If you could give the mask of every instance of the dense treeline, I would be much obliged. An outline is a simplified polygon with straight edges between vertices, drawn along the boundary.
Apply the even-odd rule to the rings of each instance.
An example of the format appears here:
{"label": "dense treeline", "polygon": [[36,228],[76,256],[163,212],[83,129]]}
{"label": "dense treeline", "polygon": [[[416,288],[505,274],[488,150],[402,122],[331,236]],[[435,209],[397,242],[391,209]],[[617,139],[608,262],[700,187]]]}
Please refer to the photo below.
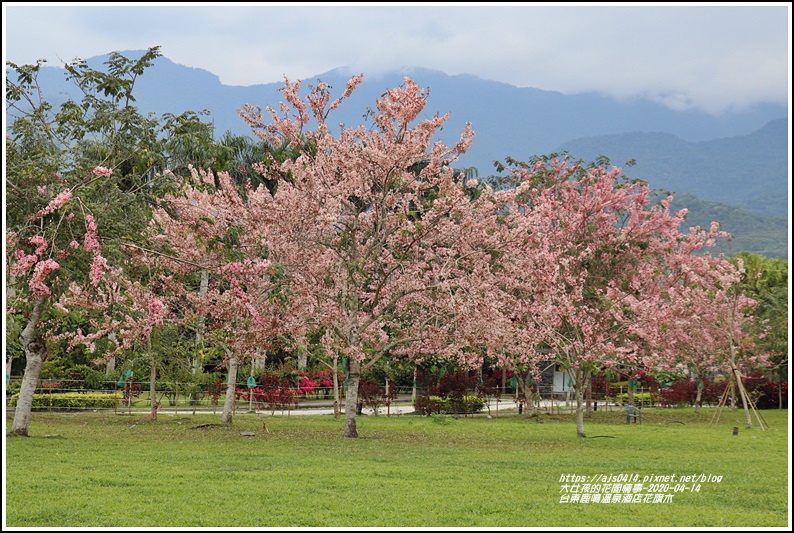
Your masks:
{"label": "dense treeline", "polygon": [[419,120],[428,94],[409,78],[377,100],[364,128],[333,127],[332,113],[352,95],[363,77],[354,75],[339,96],[321,81],[304,97],[299,83],[285,82],[282,104],[264,109],[247,105],[240,111],[258,141],[226,134],[218,141],[200,113],[143,117],[134,105],[133,86],[160,53],[155,47],[135,61],[113,53],[102,73],[77,60],[66,67],[84,97],[55,108],[36,100],[38,66],[8,65],[19,75],[8,96],[13,118],[7,137],[7,205],[8,373],[15,355],[26,360],[12,432],[26,436],[34,391],[46,361],[58,356],[77,361],[76,351],[111,368],[138,358],[148,369],[152,418],[157,415],[156,377],[168,367],[195,374],[211,361],[225,365],[226,384],[222,422],[231,422],[239,366],[290,357],[303,369],[309,364],[329,370],[337,409],[341,408],[339,373],[345,374],[345,436],[356,437],[356,407],[369,373],[389,365],[450,365],[461,370],[495,366],[525,378],[515,381],[529,406],[533,400],[533,380],[542,364],[555,363],[570,374],[576,393],[578,435],[583,436],[584,393],[594,375],[606,367],[636,372],[662,367],[701,379],[719,373],[739,376],[761,365],[782,366],[786,354],[784,264],[749,255],[731,262],[714,246],[728,236],[714,223],[682,233],[686,212],[671,209],[672,197],[656,200],[645,183],[627,180],[618,168],[550,156],[508,162],[508,175],[478,181],[471,171],[454,170],[454,162],[474,141],[469,124],[450,148],[435,140],[448,116]]}

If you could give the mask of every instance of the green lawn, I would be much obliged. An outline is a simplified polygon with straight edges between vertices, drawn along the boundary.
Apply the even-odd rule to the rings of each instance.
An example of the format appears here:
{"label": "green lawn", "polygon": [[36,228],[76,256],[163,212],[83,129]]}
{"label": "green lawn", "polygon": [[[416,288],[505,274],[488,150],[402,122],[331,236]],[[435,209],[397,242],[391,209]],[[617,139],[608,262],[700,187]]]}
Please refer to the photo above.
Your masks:
{"label": "green lawn", "polygon": [[[218,423],[219,415],[161,415],[155,423],[140,415],[34,413],[29,438],[6,437],[6,527],[199,527],[341,527],[345,526],[414,527],[663,527],[786,527],[788,522],[788,411],[763,411],[772,428],[745,430],[742,412],[725,410],[717,427],[708,428],[713,410],[706,409],[698,416],[689,409],[645,409],[643,425],[627,425],[621,412],[598,412],[586,422],[587,439],[577,438],[571,415],[540,416],[540,421],[512,414],[496,418],[358,417],[359,439],[342,438],[343,423],[328,416],[267,417],[269,433],[264,433],[257,415],[238,415],[232,427],[193,428],[199,424]],[[658,503],[560,503],[563,475],[589,476],[612,475],[679,476],[668,488],[673,501]],[[689,483],[680,482],[680,475],[722,476],[720,482]],[[675,485],[687,485],[686,492],[674,492]],[[241,431],[256,432],[256,437],[240,436]],[[732,435],[732,426],[740,426],[739,436]],[[651,491],[647,482],[639,494]]]}

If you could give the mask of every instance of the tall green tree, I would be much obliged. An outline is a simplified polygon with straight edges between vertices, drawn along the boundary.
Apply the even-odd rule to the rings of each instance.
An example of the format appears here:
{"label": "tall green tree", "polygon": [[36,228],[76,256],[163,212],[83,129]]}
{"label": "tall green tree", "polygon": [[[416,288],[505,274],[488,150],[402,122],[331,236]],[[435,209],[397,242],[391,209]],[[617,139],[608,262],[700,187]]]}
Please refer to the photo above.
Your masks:
{"label": "tall green tree", "polygon": [[92,68],[80,58],[64,65],[67,77],[78,87],[81,96],[55,106],[42,97],[45,92],[38,80],[43,61],[28,66],[7,62],[7,105],[9,124],[6,140],[6,245],[7,331],[19,333],[19,347],[25,354],[26,366],[12,429],[15,435],[28,435],[31,402],[43,361],[48,357],[47,337],[59,333],[60,318],[69,310],[56,304],[72,282],[95,288],[112,264],[123,265],[126,254],[122,245],[134,239],[150,221],[151,207],[171,186],[171,174],[159,172],[168,164],[168,145],[185,132],[178,127],[190,122],[196,128],[199,122],[194,112],[163,119],[139,113],[133,94],[137,80],[161,53],[155,46],[134,60],[117,53],[110,54],[102,70]]}
{"label": "tall green tree", "polygon": [[781,258],[771,258],[747,252],[739,252],[733,259],[734,263],[742,262],[744,270],[741,284],[749,296],[758,302],[754,312],[757,326],[755,333],[757,349],[768,355],[770,364],[778,370],[778,377],[786,376],[788,363],[788,298],[789,294],[788,283],[788,261]]}

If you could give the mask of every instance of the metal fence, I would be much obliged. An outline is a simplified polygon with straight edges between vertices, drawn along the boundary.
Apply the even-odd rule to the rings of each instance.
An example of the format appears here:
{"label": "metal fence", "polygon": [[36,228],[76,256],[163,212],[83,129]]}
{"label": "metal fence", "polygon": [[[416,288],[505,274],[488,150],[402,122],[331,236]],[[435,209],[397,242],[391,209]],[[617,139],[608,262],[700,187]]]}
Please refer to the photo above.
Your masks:
{"label": "metal fence", "polygon": [[[41,379],[34,394],[34,411],[76,411],[111,410],[117,412],[146,409],[151,410],[151,398],[150,383],[128,380],[124,382],[106,381],[100,383],[75,380]],[[218,412],[223,406],[227,385],[225,381],[205,383],[166,381],[155,381],[155,394],[157,404],[162,411],[205,411]],[[278,410],[325,407],[333,408],[334,394],[333,387],[316,386],[310,392],[296,387],[279,388],[285,393],[278,405]],[[273,405],[266,405],[272,397],[264,398],[259,387],[249,388],[248,383],[242,381],[236,383],[235,408],[256,407],[272,411]],[[390,402],[411,403],[412,388],[390,385],[391,395],[380,404],[385,405]],[[6,407],[13,411],[21,382],[18,378],[7,382],[6,393]],[[344,404],[344,393],[340,385],[340,402]]]}
{"label": "metal fence", "polygon": [[[92,382],[76,380],[41,379],[34,395],[34,409],[48,411],[110,410],[117,412],[128,412],[133,409],[151,410],[150,383],[136,380]],[[206,411],[217,412],[222,409],[226,392],[226,381],[206,383],[167,381],[157,381],[155,385],[156,401],[161,411]],[[551,385],[535,387],[532,409],[551,414],[575,411],[576,403],[575,393],[571,390],[563,392],[557,391]],[[332,408],[334,398],[333,387],[318,386],[309,392],[290,386],[288,393],[289,402],[280,402],[278,410],[325,407]],[[470,391],[466,394],[479,395],[487,401],[487,409],[508,405],[521,411],[526,408],[524,396],[514,387],[507,386]],[[428,394],[429,390],[389,384],[390,394],[370,402],[383,408],[390,404],[411,405],[414,399]],[[274,404],[266,405],[261,396],[257,396],[244,380],[236,384],[235,409],[257,408],[273,410]],[[592,393],[589,398],[592,410],[617,410],[627,403],[627,390],[618,390],[609,395]],[[661,405],[659,393],[641,387],[635,393],[635,404],[648,406]],[[21,379],[12,379],[7,384],[6,408],[13,410]],[[340,385],[340,403],[344,404],[344,391]],[[385,385],[381,389],[385,394]]]}

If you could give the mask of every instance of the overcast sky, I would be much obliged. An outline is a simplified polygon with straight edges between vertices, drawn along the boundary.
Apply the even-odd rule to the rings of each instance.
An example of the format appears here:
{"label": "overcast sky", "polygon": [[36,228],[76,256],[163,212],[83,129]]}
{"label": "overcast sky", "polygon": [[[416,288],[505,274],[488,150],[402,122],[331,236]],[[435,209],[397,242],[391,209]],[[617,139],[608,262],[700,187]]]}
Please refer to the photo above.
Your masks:
{"label": "overcast sky", "polygon": [[311,77],[341,66],[373,77],[382,71],[405,66],[432,68],[451,74],[465,73],[518,86],[560,91],[567,94],[594,91],[618,97],[648,96],[679,110],[694,107],[716,114],[765,102],[790,104],[791,9],[788,3],[712,5],[596,5],[513,3],[413,5],[409,3],[337,4],[156,4],[25,5],[3,2],[4,60],[27,64],[44,57],[53,65],[72,59],[161,45],[163,54],[174,62],[211,71],[226,85],[248,85]]}

